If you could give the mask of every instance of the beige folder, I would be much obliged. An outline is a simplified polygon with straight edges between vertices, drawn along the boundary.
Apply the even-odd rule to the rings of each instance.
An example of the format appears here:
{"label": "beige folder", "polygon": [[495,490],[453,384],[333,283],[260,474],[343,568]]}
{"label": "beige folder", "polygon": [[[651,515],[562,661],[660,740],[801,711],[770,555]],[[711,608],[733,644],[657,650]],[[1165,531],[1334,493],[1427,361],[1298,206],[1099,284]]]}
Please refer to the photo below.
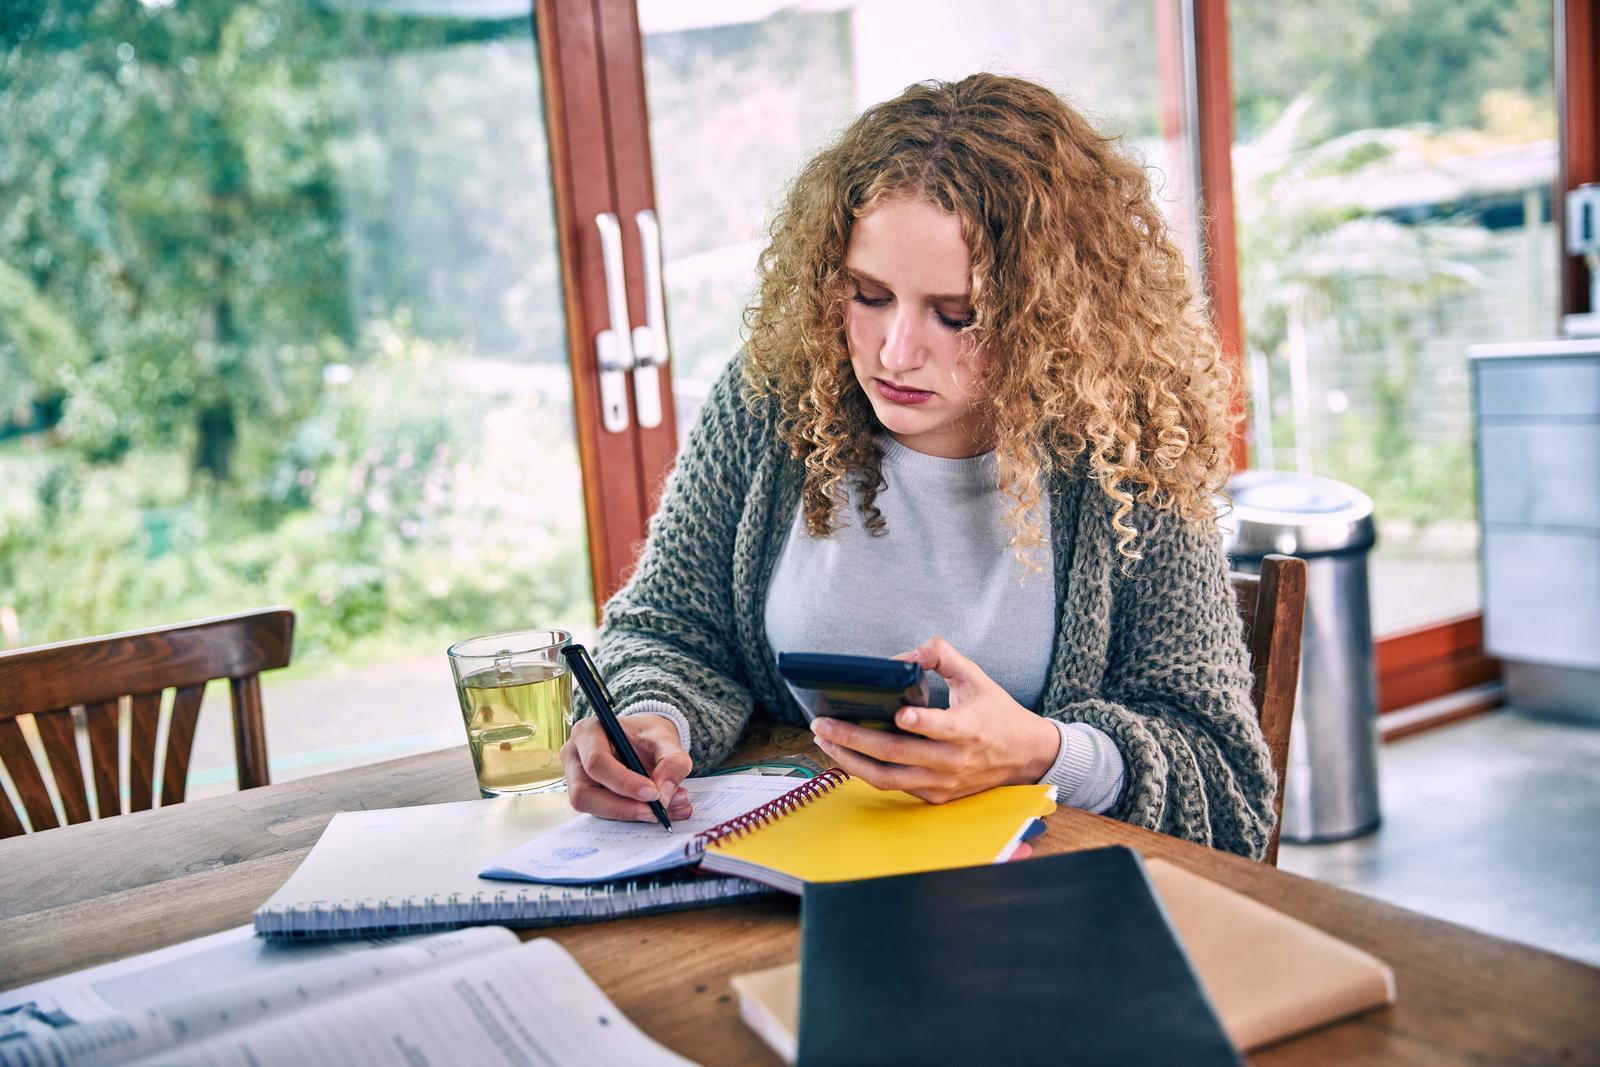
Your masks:
{"label": "beige folder", "polygon": [[1395,980],[1391,969],[1380,960],[1309,925],[1211,881],[1156,858],[1144,864],[1231,1041],[1245,1052],[1395,1001]]}
{"label": "beige folder", "polygon": [[[1313,927],[1215,883],[1159,859],[1145,860],[1146,868],[1228,1036],[1241,1051],[1249,1051],[1395,1001],[1395,983],[1392,971],[1384,962]],[[799,1023],[799,963],[792,963],[732,978],[733,988],[739,993],[742,1018],[787,1062],[794,1063]]]}

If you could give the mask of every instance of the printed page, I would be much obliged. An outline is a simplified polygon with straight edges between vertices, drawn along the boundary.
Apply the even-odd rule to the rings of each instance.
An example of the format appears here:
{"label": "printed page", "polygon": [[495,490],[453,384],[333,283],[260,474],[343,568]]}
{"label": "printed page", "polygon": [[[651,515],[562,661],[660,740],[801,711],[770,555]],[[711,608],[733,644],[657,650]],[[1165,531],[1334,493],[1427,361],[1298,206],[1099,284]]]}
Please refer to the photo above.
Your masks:
{"label": "printed page", "polygon": [[267,1067],[325,1062],[365,1067],[415,1067],[422,1064],[661,1065],[684,1067],[692,1063],[657,1044],[625,1017],[563,948],[550,939],[539,939],[484,956],[448,964],[323,1005],[260,1023],[141,1063],[199,1067]]}
{"label": "printed page", "polygon": [[752,810],[805,784],[795,779],[734,775],[687,779],[684,783],[693,801],[693,818],[674,822],[671,834],[658,824],[605,820],[584,814],[494,859],[481,873],[484,877],[564,884],[577,884],[642,875],[689,864],[700,858],[692,843],[697,835],[725,821]]}
{"label": "printed page", "polygon": [[275,1014],[279,1015],[394,977],[469,955],[487,953],[517,944],[516,935],[503,927],[483,927],[427,936],[309,944],[275,944],[256,938],[247,926],[0,995],[0,1065],[66,1061],[82,1067],[112,1064],[174,1047]]}

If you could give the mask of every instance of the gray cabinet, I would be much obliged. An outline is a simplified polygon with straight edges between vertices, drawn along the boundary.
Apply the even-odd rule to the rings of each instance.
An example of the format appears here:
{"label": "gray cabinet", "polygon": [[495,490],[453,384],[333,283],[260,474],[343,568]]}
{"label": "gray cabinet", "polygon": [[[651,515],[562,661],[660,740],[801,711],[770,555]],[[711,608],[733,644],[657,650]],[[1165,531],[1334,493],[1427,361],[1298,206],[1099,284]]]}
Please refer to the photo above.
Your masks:
{"label": "gray cabinet", "polygon": [[1482,543],[1485,647],[1504,663],[1508,702],[1520,707],[1600,717],[1600,340],[1480,345],[1472,348]]}

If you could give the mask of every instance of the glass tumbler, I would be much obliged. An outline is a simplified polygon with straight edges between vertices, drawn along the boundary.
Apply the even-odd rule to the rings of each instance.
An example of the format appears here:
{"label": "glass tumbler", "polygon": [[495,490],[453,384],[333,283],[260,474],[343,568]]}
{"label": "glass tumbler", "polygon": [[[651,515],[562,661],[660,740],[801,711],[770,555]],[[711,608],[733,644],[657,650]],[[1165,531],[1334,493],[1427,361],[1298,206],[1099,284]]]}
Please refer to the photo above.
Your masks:
{"label": "glass tumbler", "polygon": [[573,718],[572,679],[559,651],[571,640],[571,634],[559,629],[512,631],[468,639],[451,645],[448,652],[475,770],[483,796],[518,795],[564,788],[563,769],[557,753],[569,737]]}

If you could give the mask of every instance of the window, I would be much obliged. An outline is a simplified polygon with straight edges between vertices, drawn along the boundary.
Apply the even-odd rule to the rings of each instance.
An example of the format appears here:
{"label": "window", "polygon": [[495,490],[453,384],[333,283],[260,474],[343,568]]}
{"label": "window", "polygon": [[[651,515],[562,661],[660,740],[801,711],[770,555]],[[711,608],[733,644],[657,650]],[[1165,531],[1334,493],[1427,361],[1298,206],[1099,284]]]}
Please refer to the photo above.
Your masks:
{"label": "window", "polygon": [[1544,0],[1417,0],[1402,4],[1230,1],[1237,234],[1251,400],[1253,465],[1318,473],[1352,483],[1374,496],[1381,534],[1372,563],[1374,629],[1379,635],[1478,610],[1479,594],[1467,344],[1553,334],[1559,313],[1559,237],[1550,220],[1558,153],[1552,66],[1553,8]]}
{"label": "window", "polygon": [[[463,636],[526,625],[594,625],[537,52],[529,6],[408,4],[49,0],[3,22],[0,181],[0,648],[156,625],[283,601],[298,612],[294,668],[263,680],[275,776],[289,776],[460,741],[461,726],[443,648]],[[216,685],[200,722],[190,796],[231,783],[233,754]]]}

